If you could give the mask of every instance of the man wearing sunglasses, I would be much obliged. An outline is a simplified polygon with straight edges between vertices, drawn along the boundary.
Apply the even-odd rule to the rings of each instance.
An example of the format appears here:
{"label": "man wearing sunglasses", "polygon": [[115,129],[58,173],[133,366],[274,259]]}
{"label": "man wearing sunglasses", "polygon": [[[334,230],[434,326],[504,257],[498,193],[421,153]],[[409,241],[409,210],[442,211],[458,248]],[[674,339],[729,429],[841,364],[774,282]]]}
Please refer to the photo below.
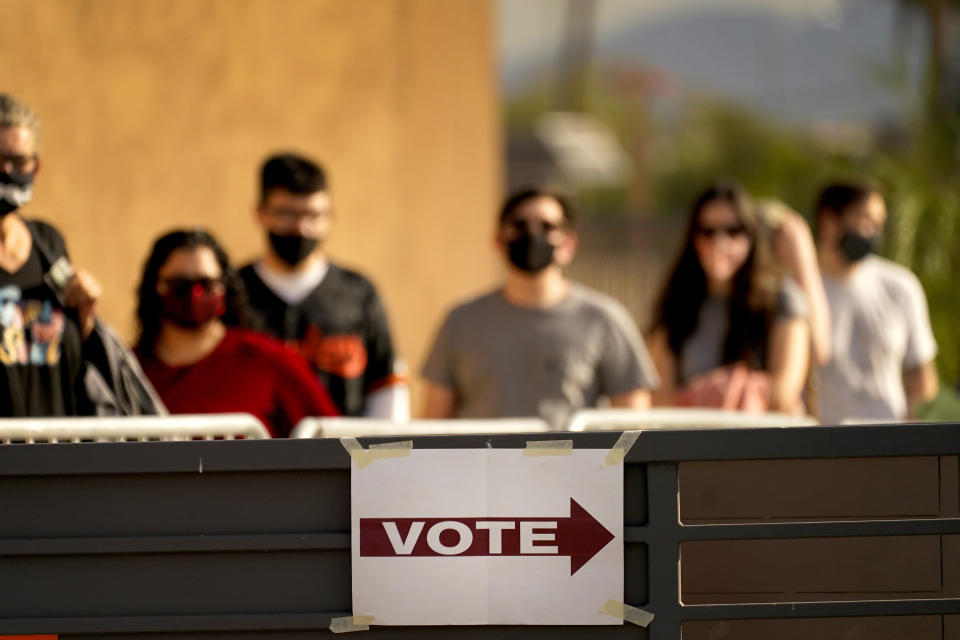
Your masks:
{"label": "man wearing sunglasses", "polygon": [[255,216],[266,237],[266,250],[261,258],[244,267],[241,272],[253,308],[260,314],[269,333],[295,346],[312,366],[344,415],[384,418],[402,422],[409,418],[409,400],[405,376],[394,350],[385,309],[374,286],[363,275],[331,263],[327,258],[324,246],[335,216],[324,170],[314,162],[297,154],[281,153],[269,157],[262,167],[260,197]]}
{"label": "man wearing sunglasses", "polygon": [[32,198],[35,179],[42,165],[38,152],[38,119],[31,109],[8,94],[0,94],[0,297],[3,301],[3,311],[0,315],[0,416],[63,416],[89,413],[94,410],[84,387],[84,354],[95,324],[94,313],[101,288],[89,273],[73,270],[66,258],[65,243],[57,230],[49,224],[23,218],[21,214]]}
{"label": "man wearing sunglasses", "polygon": [[538,416],[559,429],[575,409],[595,406],[602,396],[618,407],[645,408],[650,405],[650,389],[658,383],[656,372],[631,317],[617,301],[568,280],[562,272],[576,254],[578,240],[574,231],[571,208],[564,199],[547,191],[529,190],[518,193],[506,201],[498,220],[495,244],[506,263],[507,273],[503,287],[453,309],[441,327],[422,373],[428,382],[426,416],[434,418],[459,417],[474,418]]}

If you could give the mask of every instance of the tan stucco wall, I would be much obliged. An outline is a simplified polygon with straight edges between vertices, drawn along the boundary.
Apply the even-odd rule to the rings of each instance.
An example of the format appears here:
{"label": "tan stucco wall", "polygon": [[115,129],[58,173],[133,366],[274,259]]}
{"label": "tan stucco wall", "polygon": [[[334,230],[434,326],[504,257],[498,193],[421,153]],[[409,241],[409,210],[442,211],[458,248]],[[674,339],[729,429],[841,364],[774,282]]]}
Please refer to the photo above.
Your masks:
{"label": "tan stucco wall", "polygon": [[387,301],[400,351],[418,369],[444,308],[493,281],[497,266],[488,239],[500,190],[500,151],[492,2],[484,0],[3,0],[0,27],[1,91],[9,91],[35,107],[43,122],[43,167],[34,201],[24,213],[53,221],[65,234],[75,263],[94,271],[105,288],[101,315],[132,336],[133,292],[150,242],[161,232],[182,225],[210,227],[239,261],[255,255],[263,242],[252,217],[256,171],[263,156],[274,149],[296,149],[318,158],[330,168],[338,218],[329,249],[333,258],[371,275]]}

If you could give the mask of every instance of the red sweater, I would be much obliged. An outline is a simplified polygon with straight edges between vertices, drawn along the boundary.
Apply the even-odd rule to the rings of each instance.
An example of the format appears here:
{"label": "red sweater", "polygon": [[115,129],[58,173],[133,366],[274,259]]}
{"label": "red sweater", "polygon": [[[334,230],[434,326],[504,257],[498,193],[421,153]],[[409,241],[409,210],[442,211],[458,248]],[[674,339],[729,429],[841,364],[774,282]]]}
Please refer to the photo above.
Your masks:
{"label": "red sweater", "polygon": [[264,424],[274,437],[287,437],[294,426],[304,417],[339,415],[328,393],[300,356],[272,338],[244,329],[228,328],[222,341],[212,352],[198,362],[183,366],[168,366],[156,358],[145,358],[140,354],[142,367],[171,413],[178,414],[240,412],[253,414]]}

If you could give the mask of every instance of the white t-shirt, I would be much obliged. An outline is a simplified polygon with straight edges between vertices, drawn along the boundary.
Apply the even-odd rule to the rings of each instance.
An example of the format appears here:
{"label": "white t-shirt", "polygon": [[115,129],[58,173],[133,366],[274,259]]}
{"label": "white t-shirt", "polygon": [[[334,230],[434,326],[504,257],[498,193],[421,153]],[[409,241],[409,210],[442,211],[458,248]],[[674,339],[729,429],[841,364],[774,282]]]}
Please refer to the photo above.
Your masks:
{"label": "white t-shirt", "polygon": [[907,404],[902,374],[932,361],[937,353],[937,346],[931,330],[926,299],[919,280],[908,269],[877,256],[867,256],[848,278],[840,279],[824,275],[824,285],[830,310],[833,357],[829,363],[819,368],[820,419],[823,424],[839,424],[845,421],[898,421],[907,417]]}

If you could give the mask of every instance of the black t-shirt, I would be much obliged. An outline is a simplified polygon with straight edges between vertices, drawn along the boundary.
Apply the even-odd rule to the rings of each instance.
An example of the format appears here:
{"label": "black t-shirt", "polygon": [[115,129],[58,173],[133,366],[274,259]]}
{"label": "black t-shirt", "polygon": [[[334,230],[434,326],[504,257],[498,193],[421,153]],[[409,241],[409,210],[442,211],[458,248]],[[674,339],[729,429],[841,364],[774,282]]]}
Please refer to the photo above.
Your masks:
{"label": "black t-shirt", "polygon": [[244,267],[240,273],[245,283],[252,307],[260,316],[268,332],[295,347],[313,367],[343,414],[349,416],[363,416],[366,394],[396,383],[395,356],[385,310],[373,285],[362,275],[331,264],[321,283],[299,303],[292,306],[280,298],[262,281],[251,264]]}
{"label": "black t-shirt", "polygon": [[[81,332],[75,320],[62,307],[53,292],[42,278],[49,265],[34,239],[28,260],[13,274],[0,267],[0,365],[0,415],[22,417],[64,416],[88,414],[92,411],[83,386],[84,361]],[[30,224],[39,238],[54,256],[67,255],[63,239],[53,227],[44,223],[34,222]]]}

